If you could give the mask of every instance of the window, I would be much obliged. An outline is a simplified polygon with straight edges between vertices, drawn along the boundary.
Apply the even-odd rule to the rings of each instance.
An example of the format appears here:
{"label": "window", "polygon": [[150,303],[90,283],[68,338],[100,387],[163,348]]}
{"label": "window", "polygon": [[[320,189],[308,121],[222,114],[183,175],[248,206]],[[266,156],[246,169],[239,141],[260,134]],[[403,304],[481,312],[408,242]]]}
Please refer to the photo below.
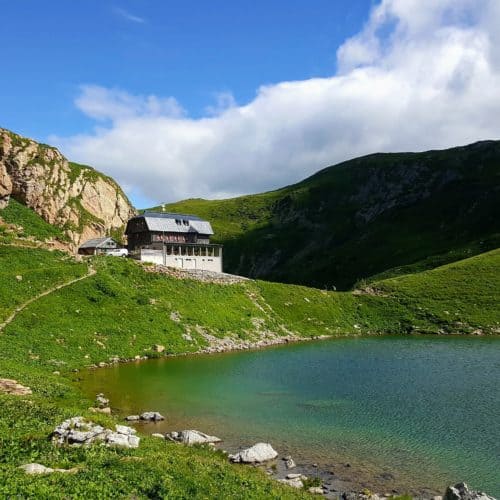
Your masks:
{"label": "window", "polygon": [[182,223],[180,219],[175,219],[175,223],[178,225],[181,225]]}
{"label": "window", "polygon": [[189,221],[188,220],[184,220],[182,221],[185,226],[188,226],[189,225]]}

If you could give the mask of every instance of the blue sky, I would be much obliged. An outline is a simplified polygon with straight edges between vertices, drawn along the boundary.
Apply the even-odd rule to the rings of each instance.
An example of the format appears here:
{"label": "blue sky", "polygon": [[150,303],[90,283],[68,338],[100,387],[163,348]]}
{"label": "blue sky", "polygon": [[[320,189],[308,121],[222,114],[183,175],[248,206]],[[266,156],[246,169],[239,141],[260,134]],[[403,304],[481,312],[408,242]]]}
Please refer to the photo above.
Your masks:
{"label": "blue sky", "polygon": [[1,30],[0,126],[56,146],[71,160],[89,164],[114,177],[139,207],[190,197],[220,198],[274,189],[298,181],[326,166],[375,151],[414,151],[455,146],[480,140],[500,138],[500,30],[500,2],[496,0],[291,0],[244,1],[88,0],[12,1],[0,0]]}
{"label": "blue sky", "polygon": [[0,1],[2,16],[0,43],[5,49],[0,82],[1,125],[44,141],[52,134],[65,135],[89,130],[94,125],[73,106],[80,84],[94,84],[125,89],[132,94],[174,95],[192,117],[200,116],[206,107],[213,103],[215,93],[230,91],[239,104],[252,100],[259,85],[329,75],[335,70],[335,51],[345,38],[356,33],[367,19],[371,3],[367,0],[267,0],[155,1],[51,0],[47,2],[31,1]]}

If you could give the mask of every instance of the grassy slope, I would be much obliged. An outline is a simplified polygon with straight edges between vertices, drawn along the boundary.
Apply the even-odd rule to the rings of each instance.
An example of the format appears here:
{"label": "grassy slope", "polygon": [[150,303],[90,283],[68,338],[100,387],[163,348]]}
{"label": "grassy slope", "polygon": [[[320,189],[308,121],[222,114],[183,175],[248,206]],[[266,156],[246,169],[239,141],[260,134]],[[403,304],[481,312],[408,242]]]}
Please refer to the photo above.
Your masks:
{"label": "grassy slope", "polygon": [[419,319],[438,326],[446,332],[467,331],[475,327],[500,334],[500,249],[489,252],[428,271],[385,280],[375,283],[375,287],[397,299],[402,305],[415,311]]}
{"label": "grassy slope", "polygon": [[[144,437],[139,449],[132,451],[104,449],[98,446],[87,449],[53,448],[48,438],[55,425],[64,419],[79,414],[87,415],[93,420],[112,426],[112,419],[91,414],[86,410],[92,404],[82,396],[72,381],[71,368],[85,366],[94,361],[107,360],[110,354],[126,357],[149,350],[153,343],[162,341],[172,353],[192,350],[180,336],[181,328],[165,312],[173,307],[188,317],[190,301],[195,297],[200,300],[211,292],[211,287],[189,282],[179,284],[142,271],[135,264],[119,259],[98,259],[95,263],[98,274],[38,300],[24,310],[0,335],[0,377],[14,378],[33,388],[34,395],[26,397],[0,395],[0,497],[20,495],[53,498],[107,498],[130,495],[145,498],[300,498],[301,494],[267,479],[262,472],[250,468],[229,466],[226,458],[214,452],[200,449],[190,449]],[[33,248],[29,249],[3,245],[0,256],[5,279],[0,282],[0,295],[2,299],[11,293],[13,283],[24,285],[25,291],[11,296],[24,299],[36,282],[32,277],[30,263],[43,264],[49,274],[55,269],[66,266],[66,279],[83,265],[62,260],[59,253]],[[200,310],[200,316],[190,319],[218,329],[222,335],[235,321],[238,328],[250,327],[247,320],[236,321],[236,310],[252,306],[237,287],[214,287],[208,305],[222,304],[213,320],[206,310]],[[83,470],[75,475],[55,475],[32,478],[17,470],[16,466],[33,461],[60,467],[80,466]],[[233,315],[224,316],[223,311],[225,301],[233,308]],[[146,297],[161,296],[158,306],[149,303]],[[15,277],[18,272],[24,273],[22,282],[17,282]],[[52,279],[52,284],[59,282],[59,277]],[[62,371],[61,375],[52,374],[56,370]]]}
{"label": "grassy slope", "polygon": [[500,239],[500,141],[490,141],[459,148],[421,153],[375,154],[330,167],[299,183],[273,192],[225,200],[191,199],[166,205],[167,210],[196,214],[213,222],[216,240],[225,244],[225,267],[227,271],[283,282],[347,289],[357,281],[396,267],[414,266],[425,269],[497,247]]}
{"label": "grassy slope", "polygon": [[0,245],[0,324],[4,321],[17,307],[33,297],[53,287],[85,274],[87,270],[87,264],[74,262],[67,254],[60,252],[52,252],[41,249],[34,250],[30,248],[14,247],[7,245]]}
{"label": "grassy slope", "polygon": [[[7,223],[22,227],[22,231],[19,236],[31,237],[40,241],[44,241],[52,239],[58,239],[62,241],[66,239],[61,229],[48,223],[35,212],[29,208],[14,199],[10,199],[8,206],[4,209],[0,209],[0,218]],[[0,226],[0,232],[2,231]]]}
{"label": "grassy slope", "polygon": [[[198,497],[294,498],[302,494],[276,485],[257,470],[231,466],[219,455],[209,451],[190,449],[144,437],[138,450],[112,450],[94,447],[88,449],[54,448],[47,438],[54,426],[66,417],[88,413],[89,402],[80,393],[72,380],[77,376],[72,371],[113,357],[153,356],[152,344],[164,344],[171,353],[189,352],[206,343],[195,327],[200,325],[215,336],[234,335],[245,339],[255,335],[254,320],[260,319],[264,328],[280,334],[290,330],[307,337],[333,333],[344,334],[422,331],[470,332],[478,328],[488,332],[498,331],[500,320],[498,312],[500,249],[427,272],[384,280],[371,284],[370,293],[328,292],[297,286],[257,281],[228,286],[178,280],[145,272],[134,263],[123,259],[99,258],[93,261],[97,274],[38,300],[22,311],[0,335],[0,376],[14,378],[34,389],[30,397],[0,396],[0,496],[20,494],[62,498],[70,494],[75,497],[126,495],[154,498],[167,495],[175,498]],[[33,261],[49,270],[63,268],[67,277],[83,272],[82,265],[69,261],[56,252],[2,246],[4,278],[0,283],[0,297],[9,296],[13,282],[25,286],[24,292],[12,295],[20,300],[38,289],[37,281],[28,278]],[[75,475],[55,475],[31,478],[18,471],[16,466],[35,460],[48,466],[79,466],[83,470]],[[92,419],[111,424],[109,418],[92,415]],[[189,342],[181,336],[189,331],[196,342]],[[27,277],[18,283],[14,276],[21,272]],[[171,318],[171,312],[179,313],[180,323]]]}

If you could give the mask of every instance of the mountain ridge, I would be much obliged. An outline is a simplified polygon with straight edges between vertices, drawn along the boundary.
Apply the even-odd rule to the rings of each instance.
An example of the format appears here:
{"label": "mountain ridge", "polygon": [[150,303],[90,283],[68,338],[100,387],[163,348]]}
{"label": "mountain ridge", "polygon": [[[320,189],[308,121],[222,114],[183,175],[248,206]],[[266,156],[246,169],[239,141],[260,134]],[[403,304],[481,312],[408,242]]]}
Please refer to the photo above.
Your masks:
{"label": "mountain ridge", "polygon": [[[332,289],[350,289],[356,282],[393,272],[399,274],[407,268],[428,268],[485,251],[500,246],[500,141],[485,140],[454,148],[421,152],[375,153],[356,158],[322,169],[301,181],[272,191],[222,200],[189,199],[163,205],[168,211],[194,214],[211,221],[215,231],[214,242],[224,244],[225,270],[231,273],[269,280]],[[63,242],[73,251],[83,240],[108,234],[121,239],[125,222],[136,212],[118,184],[114,180],[90,167],[69,161],[56,149],[0,128],[0,214],[8,223],[16,223],[29,215],[21,205],[27,206],[55,229],[38,231]],[[16,201],[3,209],[11,197]]]}
{"label": "mountain ridge", "polygon": [[413,264],[430,256],[447,254],[461,248],[474,247],[488,241],[482,251],[498,246],[500,229],[500,141],[488,140],[444,150],[432,150],[419,153],[375,153],[327,167],[300,182],[269,192],[221,200],[192,199],[165,204],[166,210],[191,213],[207,218],[213,223],[217,242],[225,245],[226,271],[252,277],[319,287],[348,289],[359,280],[384,272],[391,268]]}
{"label": "mountain ridge", "polygon": [[[350,292],[335,292],[267,281],[245,280],[233,284],[213,283],[164,273],[130,259],[101,256],[78,258],[53,249],[46,239],[58,231],[26,206],[12,199],[0,215],[11,219],[9,223],[0,222],[0,375],[29,392],[26,396],[0,393],[0,491],[5,495],[57,497],[64,495],[95,497],[123,495],[156,498],[160,496],[192,497],[309,498],[306,491],[281,485],[259,468],[231,466],[225,454],[207,448],[187,447],[152,436],[139,429],[140,445],[137,449],[114,449],[103,446],[55,448],[49,437],[63,420],[79,415],[108,429],[122,423],[123,415],[113,407],[110,414],[96,413],[95,403],[83,393],[78,383],[86,370],[131,360],[262,346],[301,339],[382,334],[498,335],[500,328],[498,312],[500,249],[469,258],[455,248],[457,263],[443,265],[432,270],[407,269],[407,275],[373,280]],[[244,234],[243,222],[262,223],[258,216],[272,214],[268,196],[262,196],[252,203],[238,201],[226,230]],[[76,470],[74,474],[47,474],[34,478],[19,470],[19,465],[35,462],[54,469]],[[411,495],[393,496],[393,500],[407,500]],[[228,210],[224,201],[216,210]],[[485,247],[478,244],[477,253]]]}

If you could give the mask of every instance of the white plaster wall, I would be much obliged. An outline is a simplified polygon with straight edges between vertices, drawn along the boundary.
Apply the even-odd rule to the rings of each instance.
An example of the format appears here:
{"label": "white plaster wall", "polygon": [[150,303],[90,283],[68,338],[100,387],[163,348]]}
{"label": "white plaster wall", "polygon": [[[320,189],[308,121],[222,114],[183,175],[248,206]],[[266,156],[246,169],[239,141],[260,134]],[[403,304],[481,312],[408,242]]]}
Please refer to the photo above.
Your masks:
{"label": "white plaster wall", "polygon": [[143,250],[141,252],[141,261],[150,262],[157,264],[186,269],[191,269],[204,270],[222,273],[222,257],[190,256],[163,255],[162,251],[155,250]]}

